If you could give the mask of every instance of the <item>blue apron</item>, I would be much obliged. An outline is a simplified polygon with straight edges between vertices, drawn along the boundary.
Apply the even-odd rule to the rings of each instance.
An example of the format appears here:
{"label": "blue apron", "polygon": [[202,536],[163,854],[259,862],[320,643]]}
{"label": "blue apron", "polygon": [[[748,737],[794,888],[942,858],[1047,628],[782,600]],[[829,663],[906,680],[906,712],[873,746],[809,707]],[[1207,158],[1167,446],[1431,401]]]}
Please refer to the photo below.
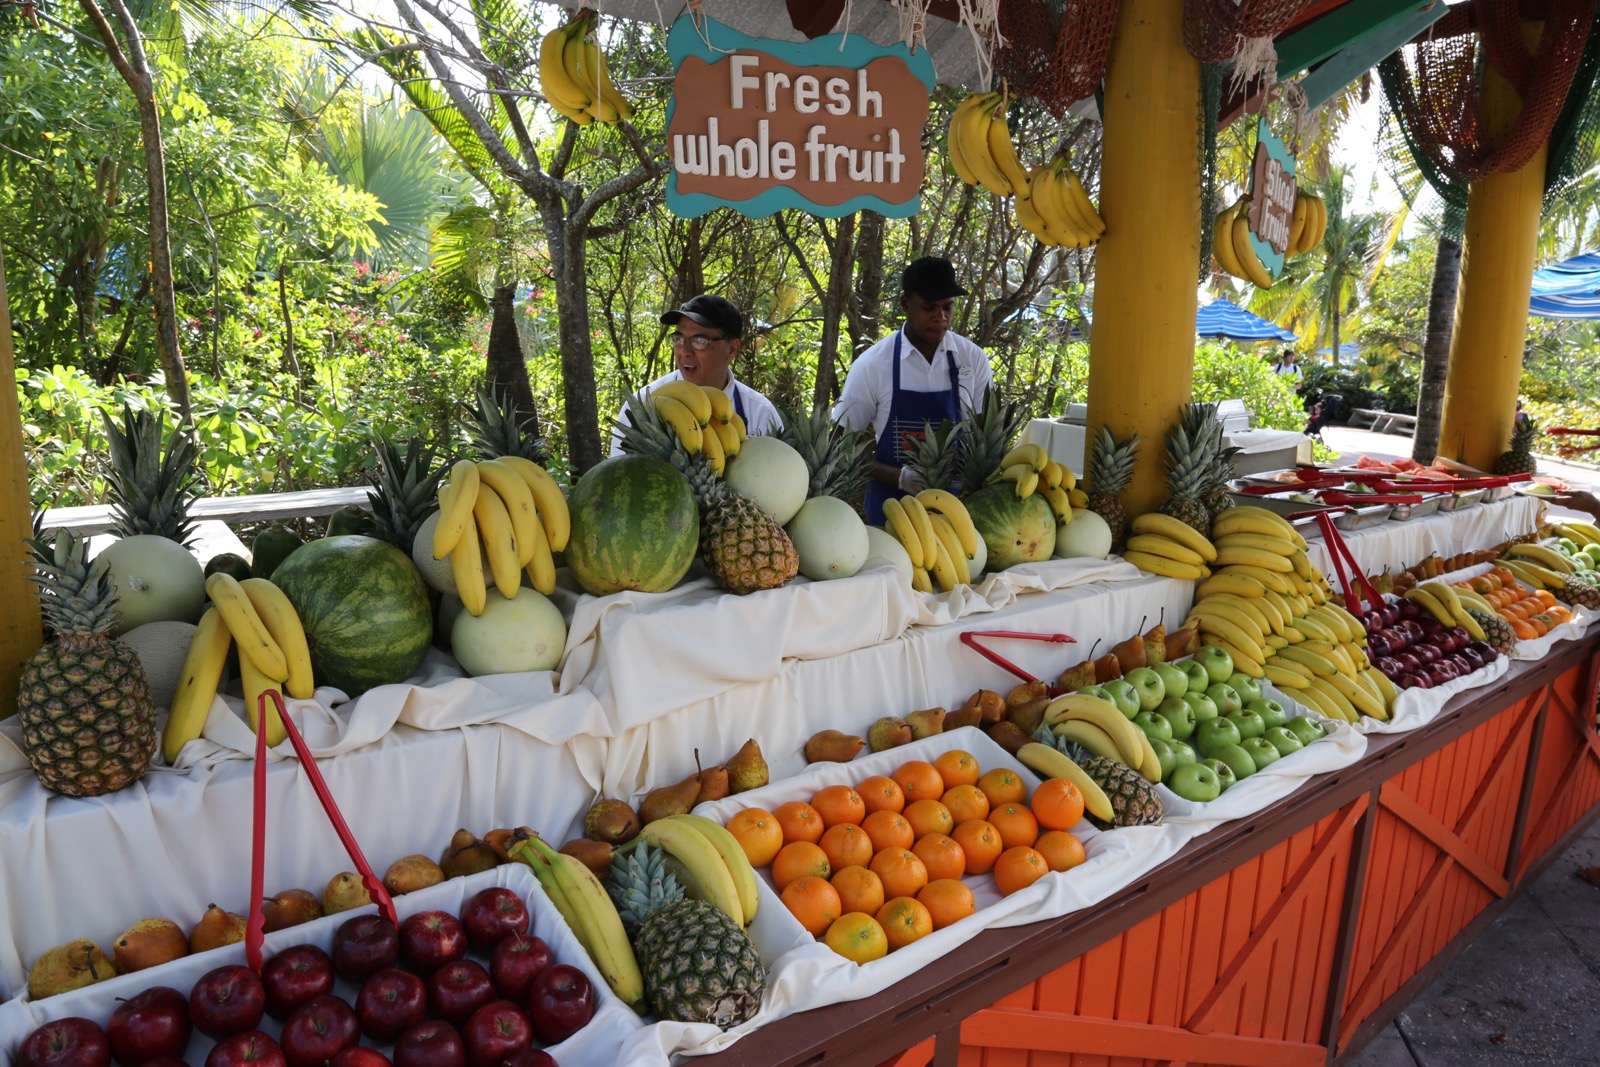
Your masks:
{"label": "blue apron", "polygon": [[733,394],[732,398],[734,411],[745,425],[748,433],[749,425],[749,420],[742,402],[740,391],[736,383],[733,386]]}
{"label": "blue apron", "polygon": [[[910,440],[923,438],[926,426],[936,427],[948,420],[953,424],[960,423],[959,378],[952,351],[945,351],[950,383],[950,389],[928,392],[902,391],[900,370],[903,331],[895,335],[892,357],[892,390],[889,417],[872,457],[879,462],[894,466],[903,466],[908,456]],[[867,522],[881,527],[885,521],[883,503],[886,499],[904,497],[903,491],[873,480],[868,485],[865,500]]]}

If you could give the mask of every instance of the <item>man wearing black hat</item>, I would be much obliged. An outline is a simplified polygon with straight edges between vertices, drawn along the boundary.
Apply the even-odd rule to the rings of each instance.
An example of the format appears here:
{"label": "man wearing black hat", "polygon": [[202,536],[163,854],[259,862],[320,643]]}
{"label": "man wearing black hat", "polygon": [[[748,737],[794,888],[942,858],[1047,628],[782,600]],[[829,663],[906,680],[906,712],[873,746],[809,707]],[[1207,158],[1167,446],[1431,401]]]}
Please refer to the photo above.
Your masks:
{"label": "man wearing black hat", "polygon": [[[738,384],[731,371],[731,365],[740,350],[744,326],[742,314],[734,304],[719,296],[702,294],[693,297],[677,309],[666,312],[660,318],[661,324],[677,327],[669,336],[677,368],[643,387],[636,395],[641,401],[659,386],[681,379],[706,387],[723,389],[750,435],[765,435],[782,426],[774,404],[747,385]],[[620,437],[613,433],[610,455],[620,455]]]}
{"label": "man wearing black hat", "polygon": [[986,354],[974,342],[950,331],[955,297],[969,295],[957,282],[952,264],[946,259],[925,256],[912,262],[903,270],[901,304],[906,317],[902,329],[863,352],[853,363],[833,413],[835,420],[853,432],[870,428],[877,441],[866,498],[867,521],[882,526],[884,500],[921,489],[914,472],[905,466],[911,440],[923,437],[925,425],[936,427],[946,420],[958,424],[968,411],[981,410],[984,395],[993,378]]}

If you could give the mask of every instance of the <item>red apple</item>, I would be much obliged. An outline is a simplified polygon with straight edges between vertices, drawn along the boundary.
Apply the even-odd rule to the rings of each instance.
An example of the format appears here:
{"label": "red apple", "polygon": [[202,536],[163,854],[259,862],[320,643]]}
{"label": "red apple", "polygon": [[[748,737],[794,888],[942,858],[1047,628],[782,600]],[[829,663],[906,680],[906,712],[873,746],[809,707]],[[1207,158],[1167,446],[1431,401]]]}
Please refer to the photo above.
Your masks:
{"label": "red apple", "polygon": [[410,967],[423,974],[427,974],[448,962],[465,957],[468,947],[466,933],[460,921],[450,913],[440,910],[429,910],[413,914],[401,922],[399,933],[400,957]]}
{"label": "red apple", "polygon": [[477,1009],[497,998],[496,987],[487,970],[474,960],[454,960],[444,965],[430,975],[427,981],[427,999],[430,1016],[445,1020],[458,1027],[463,1025]]}
{"label": "red apple", "polygon": [[347,919],[334,934],[333,959],[335,970],[339,977],[358,985],[372,975],[385,968],[394,966],[398,959],[399,944],[396,927],[381,915],[367,914]]}
{"label": "red apple", "polygon": [[553,952],[544,940],[531,934],[514,934],[497,943],[491,955],[490,972],[495,986],[501,997],[523,1004],[534,977],[555,963]]}
{"label": "red apple", "polygon": [[143,1062],[139,1067],[187,1067],[186,1061],[181,1058],[173,1056],[159,1056]]}
{"label": "red apple", "polygon": [[189,1015],[195,1029],[216,1041],[231,1034],[255,1030],[265,1011],[265,991],[261,981],[250,968],[238,965],[226,965],[207,972],[192,988],[189,999]]}
{"label": "red apple", "polygon": [[287,1061],[282,1050],[276,1041],[268,1035],[258,1030],[250,1030],[229,1035],[220,1040],[210,1052],[205,1062],[205,1067],[287,1067]]}
{"label": "red apple", "polygon": [[488,951],[511,934],[527,932],[531,916],[522,898],[516,892],[504,887],[491,887],[480,891],[468,900],[461,911],[460,920],[466,931],[471,947],[480,951]]}
{"label": "red apple", "polygon": [[428,993],[421,978],[398,968],[386,968],[366,980],[357,997],[355,1007],[361,1030],[369,1039],[379,1044],[390,1044],[406,1029],[424,1020],[428,1013]]}
{"label": "red apple", "polygon": [[392,1067],[390,1059],[374,1049],[357,1046],[342,1050],[329,1061],[329,1067]]}
{"label": "red apple", "polygon": [[429,1020],[410,1027],[401,1034],[392,1050],[394,1067],[465,1067],[466,1060],[465,1046],[456,1028],[441,1020]]}
{"label": "red apple", "polygon": [[162,1056],[183,1057],[192,1029],[188,1008],[188,998],[172,987],[156,986],[120,1003],[109,1019],[105,1029],[116,1062],[128,1067]]}
{"label": "red apple", "polygon": [[108,1067],[111,1061],[111,1047],[105,1031],[93,1021],[80,1017],[68,1017],[46,1023],[31,1032],[23,1041],[18,1051],[18,1067]]}
{"label": "red apple", "polygon": [[468,1067],[496,1067],[506,1056],[531,1045],[534,1035],[533,1028],[527,1014],[510,1001],[498,1000],[485,1005],[477,1010],[463,1027],[462,1036],[466,1048]]}
{"label": "red apple", "polygon": [[360,1036],[360,1027],[355,1011],[347,1002],[336,996],[329,995],[317,998],[295,1010],[285,1022],[279,1040],[289,1067],[320,1067],[343,1049],[356,1045]]}
{"label": "red apple", "polygon": [[595,997],[592,985],[584,972],[570,965],[558,964],[547,969],[535,978],[529,993],[529,1014],[541,1042],[547,1045],[556,1044],[575,1033],[588,1023],[595,1011]]}
{"label": "red apple", "polygon": [[501,1061],[499,1067],[558,1067],[557,1061],[547,1052],[542,1049],[535,1049],[530,1046],[512,1053]]}
{"label": "red apple", "polygon": [[332,992],[335,980],[334,966],[327,953],[315,945],[301,944],[289,948],[265,961],[261,973],[261,979],[266,995],[266,1012],[275,1019],[283,1020],[303,1004]]}

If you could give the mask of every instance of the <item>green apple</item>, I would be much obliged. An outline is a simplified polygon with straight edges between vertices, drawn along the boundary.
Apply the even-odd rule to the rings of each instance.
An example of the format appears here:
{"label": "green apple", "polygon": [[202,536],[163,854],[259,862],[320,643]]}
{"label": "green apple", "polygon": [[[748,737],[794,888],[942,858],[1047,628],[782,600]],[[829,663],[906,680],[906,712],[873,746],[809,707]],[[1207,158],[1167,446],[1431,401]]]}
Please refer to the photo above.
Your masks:
{"label": "green apple", "polygon": [[1277,749],[1262,736],[1245,738],[1241,743],[1241,747],[1250,755],[1258,771],[1277,761],[1281,756]]}
{"label": "green apple", "polygon": [[1230,766],[1218,759],[1210,758],[1199,761],[1199,765],[1204,766],[1212,770],[1218,779],[1223,793],[1237,782],[1237,778]]}
{"label": "green apple", "polygon": [[1167,719],[1150,711],[1141,710],[1134,716],[1132,721],[1148,738],[1155,740],[1170,741],[1174,737],[1172,727]]}
{"label": "green apple", "polygon": [[1141,710],[1142,702],[1137,690],[1125,679],[1115,679],[1105,683],[1101,686],[1110,696],[1112,703],[1130,720]]}
{"label": "green apple", "polygon": [[1246,778],[1257,771],[1257,764],[1249,751],[1240,744],[1223,744],[1211,753],[1211,757],[1228,765],[1237,779]]}
{"label": "green apple", "polygon": [[1226,718],[1233,722],[1238,729],[1241,739],[1258,738],[1262,736],[1267,728],[1264,719],[1257,712],[1241,710],[1230,714]]}
{"label": "green apple", "polygon": [[1116,706],[1111,694],[1101,685],[1093,685],[1077,690],[1077,693],[1081,695],[1089,695],[1102,700],[1111,705]]}
{"label": "green apple", "polygon": [[1189,688],[1189,679],[1186,673],[1180,668],[1170,663],[1162,663],[1156,665],[1152,668],[1162,680],[1164,687],[1164,693],[1167,698],[1181,697]]}
{"label": "green apple", "polygon": [[1289,719],[1285,727],[1298,738],[1304,745],[1308,745],[1324,737],[1326,732],[1320,722],[1310,716],[1302,715]]}
{"label": "green apple", "polygon": [[1288,720],[1288,713],[1279,702],[1265,698],[1257,698],[1246,703],[1245,709],[1260,715],[1268,728],[1284,726]]}
{"label": "green apple", "polygon": [[1174,752],[1178,766],[1197,762],[1197,755],[1193,748],[1185,741],[1175,739],[1167,744]]}
{"label": "green apple", "polygon": [[1590,558],[1592,562],[1600,563],[1600,544],[1593,543],[1585,545],[1581,551]]}
{"label": "green apple", "polygon": [[1185,673],[1188,679],[1188,685],[1187,692],[1203,692],[1211,683],[1211,676],[1203,664],[1192,658],[1177,661],[1176,667]]}
{"label": "green apple", "polygon": [[1227,680],[1227,684],[1234,688],[1246,704],[1254,700],[1260,699],[1262,695],[1259,684],[1257,680],[1241,672],[1235,671]]}
{"label": "green apple", "polygon": [[1164,782],[1169,779],[1177,765],[1176,754],[1167,741],[1151,736],[1150,741],[1152,749],[1155,753],[1161,769],[1161,778]]}
{"label": "green apple", "polygon": [[1147,666],[1128,671],[1123,680],[1133,687],[1138,695],[1141,709],[1145,711],[1152,711],[1165,699],[1166,693],[1165,683],[1157,672]]}
{"label": "green apple", "polygon": [[1205,765],[1197,763],[1181,765],[1169,775],[1164,774],[1163,781],[1177,795],[1192,802],[1203,803],[1216,799],[1222,793],[1223,783],[1216,771]]}
{"label": "green apple", "polygon": [[1238,744],[1242,739],[1237,724],[1225,717],[1215,717],[1199,722],[1195,736],[1196,743],[1201,754],[1208,758],[1216,755],[1216,748]]}
{"label": "green apple", "polygon": [[1280,756],[1286,756],[1303,748],[1303,743],[1291,732],[1285,726],[1274,726],[1268,728],[1262,737],[1277,750]]}
{"label": "green apple", "polygon": [[1234,664],[1230,654],[1216,645],[1202,646],[1193,657],[1204,666],[1212,682],[1225,682],[1234,672]]}
{"label": "green apple", "polygon": [[1182,700],[1192,708],[1197,726],[1205,721],[1219,717],[1220,712],[1214,701],[1202,691],[1185,693]]}
{"label": "green apple", "polygon": [[1216,682],[1206,689],[1206,695],[1212,699],[1221,714],[1227,715],[1240,711],[1244,705],[1243,697],[1231,684],[1224,682]]}
{"label": "green apple", "polygon": [[1192,735],[1196,726],[1194,710],[1185,699],[1177,697],[1166,697],[1153,713],[1167,720],[1170,727],[1172,740],[1184,741]]}

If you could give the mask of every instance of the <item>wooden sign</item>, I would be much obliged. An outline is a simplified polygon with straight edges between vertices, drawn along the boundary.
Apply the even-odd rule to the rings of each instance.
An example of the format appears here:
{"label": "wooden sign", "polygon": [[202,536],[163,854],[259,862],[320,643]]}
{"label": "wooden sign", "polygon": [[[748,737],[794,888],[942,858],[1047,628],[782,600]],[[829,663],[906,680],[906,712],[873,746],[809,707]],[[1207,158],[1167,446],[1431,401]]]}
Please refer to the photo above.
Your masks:
{"label": "wooden sign", "polygon": [[667,42],[676,74],[666,122],[670,166],[666,205],[676,215],[693,218],[719,206],[730,206],[750,217],[764,217],[784,208],[798,208],[819,216],[838,217],[867,208],[894,218],[917,213],[925,165],[921,144],[935,72],[927,50],[879,46],[858,35],[828,35],[802,44],[752,38],[711,19],[685,14],[675,22]]}
{"label": "wooden sign", "polygon": [[1252,243],[1260,260],[1275,280],[1283,270],[1297,198],[1297,160],[1280,138],[1274,135],[1263,118],[1258,121],[1257,143],[1251,173],[1251,200],[1247,218]]}

